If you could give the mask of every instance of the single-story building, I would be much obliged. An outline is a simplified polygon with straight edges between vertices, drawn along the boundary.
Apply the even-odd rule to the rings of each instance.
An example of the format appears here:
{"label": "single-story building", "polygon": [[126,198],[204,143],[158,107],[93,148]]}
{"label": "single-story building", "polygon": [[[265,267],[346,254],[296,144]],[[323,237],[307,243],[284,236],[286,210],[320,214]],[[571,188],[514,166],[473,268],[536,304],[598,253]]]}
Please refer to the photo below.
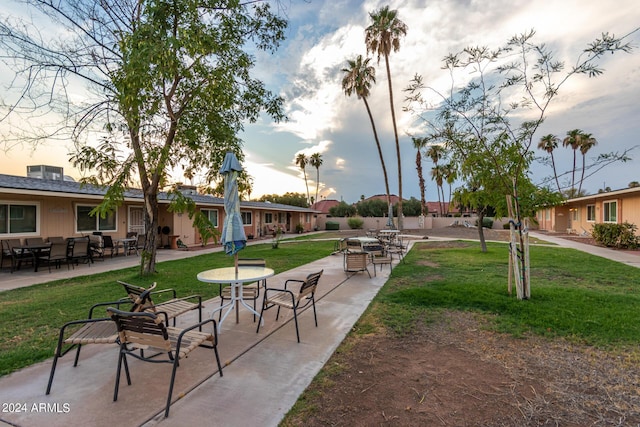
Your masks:
{"label": "single-story building", "polygon": [[542,209],[537,212],[537,218],[540,230],[555,232],[581,234],[590,233],[594,224],[599,223],[630,223],[640,227],[640,186],[613,191],[600,193],[567,200],[561,205]]}
{"label": "single-story building", "polygon": [[[98,232],[111,235],[115,238],[123,238],[130,232],[145,233],[143,195],[140,190],[132,189],[125,192],[123,204],[115,211],[104,218],[88,215],[103,199],[107,189],[63,179],[62,175],[50,179],[0,174],[0,239],[11,238],[41,237],[45,238],[54,236],[78,237]],[[266,236],[279,228],[286,232],[295,232],[299,223],[304,231],[312,231],[316,225],[315,210],[311,209],[272,203],[240,201],[241,213],[247,238]],[[168,245],[170,236],[179,239],[187,246],[202,245],[202,240],[187,214],[171,212],[167,209],[170,202],[166,193],[159,193],[159,226],[163,245]],[[205,213],[217,229],[221,232],[225,214],[223,198],[199,194],[191,186],[185,190],[196,204],[197,209]]]}

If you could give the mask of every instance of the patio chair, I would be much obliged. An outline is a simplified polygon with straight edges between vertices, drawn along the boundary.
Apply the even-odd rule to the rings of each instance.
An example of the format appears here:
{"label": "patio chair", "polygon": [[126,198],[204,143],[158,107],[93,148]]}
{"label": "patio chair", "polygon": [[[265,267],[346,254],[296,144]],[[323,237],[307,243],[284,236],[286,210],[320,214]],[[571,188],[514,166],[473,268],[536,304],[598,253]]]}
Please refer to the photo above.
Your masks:
{"label": "patio chair", "polygon": [[31,251],[19,249],[22,245],[20,239],[12,239],[7,239],[2,241],[3,249],[3,257],[6,256],[11,259],[11,274],[16,270],[20,269],[22,262],[34,263],[35,262],[33,253]]}
{"label": "patio chair", "polygon": [[[176,326],[176,317],[192,310],[198,310],[198,321],[202,322],[202,297],[199,295],[192,295],[185,297],[178,298],[175,289],[169,288],[155,291],[156,283],[154,282],[152,286],[146,289],[142,287],[130,284],[122,281],[117,282],[124,287],[128,300],[134,304],[135,309],[130,310],[133,311],[162,312],[166,313],[169,319],[173,319],[173,325]],[[153,296],[162,298],[166,295],[169,295],[169,299],[154,304]]]}
{"label": "patio chair", "polygon": [[[259,283],[257,282],[242,285],[242,294],[243,300],[253,300],[253,304],[254,312],[256,309],[256,302],[260,295],[260,286],[266,289],[266,278]],[[242,258],[238,260],[238,268],[255,266],[258,267],[266,267],[266,261],[263,259],[254,259]],[[220,298],[220,306],[224,305],[224,301],[231,299],[231,292],[232,286],[227,286],[223,287],[221,283],[219,292]],[[222,314],[222,310],[219,310],[219,321]],[[255,313],[253,316],[254,323],[256,319]]]}
{"label": "patio chair", "polygon": [[41,256],[40,257],[40,262],[43,262],[47,264],[50,272],[51,272],[51,266],[53,263],[56,267],[56,269],[60,268],[62,263],[65,261],[69,270],[69,245],[67,241],[63,241],[61,242],[53,242],[48,252]]}
{"label": "patio chair", "polygon": [[93,260],[100,260],[104,261],[104,252],[105,252],[103,236],[100,234],[93,234],[88,236],[89,240],[89,246],[91,254]]}
{"label": "patio chair", "polygon": [[69,250],[70,254],[69,257],[69,261],[74,269],[74,264],[79,265],[81,261],[89,265],[90,266],[93,261],[91,256],[90,245],[90,241],[88,236],[84,237],[78,238],[73,239],[72,243]]}
{"label": "patio chair", "polygon": [[[75,348],[76,352],[73,366],[77,367],[81,349],[83,345],[94,344],[115,344],[117,341],[117,331],[116,326],[110,317],[98,318],[94,318],[94,313],[97,308],[104,307],[120,306],[122,304],[128,304],[131,302],[128,299],[115,301],[99,303],[90,307],[87,319],[76,320],[65,323],[61,328],[59,334],[47,387],[46,394],[50,394],[58,359],[62,357]],[[132,304],[131,311],[135,310],[136,306]]]}
{"label": "patio chair", "polygon": [[[299,311],[310,305],[313,307],[315,325],[317,328],[317,318],[315,304],[315,292],[320,278],[324,270],[318,272],[309,274],[305,280],[290,279],[285,281],[284,289],[274,288],[266,288],[262,307],[256,333],[259,332],[261,322],[264,311],[274,307],[278,308],[276,316],[276,321],[278,320],[280,311],[283,307],[292,310],[296,329],[296,334],[298,343],[300,342],[297,316]],[[299,291],[295,292],[287,287],[291,283],[300,283]]]}
{"label": "patio chair", "polygon": [[67,241],[64,237],[60,236],[52,236],[54,237],[50,237],[47,239],[49,243],[58,243],[62,242],[66,243]]}
{"label": "patio chair", "polygon": [[103,241],[103,247],[105,251],[110,251],[110,256],[113,257],[114,253],[118,256],[119,248],[122,246],[118,245],[114,245],[114,242],[112,237],[107,235],[102,235]]}
{"label": "patio chair", "polygon": [[[354,273],[366,271],[371,279],[370,273],[367,266],[369,259],[369,253],[362,251],[358,252],[344,252],[343,267],[344,271],[348,273]],[[375,265],[374,268],[375,271]]]}
{"label": "patio chair", "polygon": [[[214,319],[208,319],[184,329],[166,326],[166,317],[147,312],[126,312],[113,308],[108,308],[107,311],[117,326],[118,336],[120,347],[113,400],[117,402],[122,367],[124,366],[128,385],[131,385],[131,378],[127,362],[127,356],[131,356],[139,360],[156,363],[167,363],[172,364],[172,371],[165,411],[165,418],[168,417],[170,408],[176,373],[180,360],[186,358],[190,352],[199,347],[206,347],[214,350],[218,371],[222,378],[223,374],[217,347],[217,340],[216,323]],[[145,350],[152,349],[161,352],[146,357],[144,351],[136,352],[138,350]],[[213,326],[211,332],[201,332],[202,327],[209,323]]]}
{"label": "patio chair", "polygon": [[372,246],[367,246],[366,250],[370,257],[374,272],[374,276],[377,276],[376,267],[378,264],[380,267],[381,272],[384,265],[388,265],[390,270],[392,265],[392,257],[388,250],[381,245],[370,245]]}

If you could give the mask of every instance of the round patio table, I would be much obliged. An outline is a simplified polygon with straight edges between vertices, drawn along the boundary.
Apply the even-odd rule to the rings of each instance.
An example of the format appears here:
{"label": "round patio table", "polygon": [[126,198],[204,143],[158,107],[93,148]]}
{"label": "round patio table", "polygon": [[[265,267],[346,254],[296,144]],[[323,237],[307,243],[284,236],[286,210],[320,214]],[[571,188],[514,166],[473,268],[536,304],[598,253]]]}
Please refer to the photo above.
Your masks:
{"label": "round patio table", "polygon": [[222,324],[230,312],[241,305],[256,315],[261,316],[254,309],[243,300],[242,291],[243,284],[253,282],[260,281],[274,275],[274,270],[270,268],[258,266],[243,266],[238,268],[232,267],[227,267],[212,269],[198,273],[197,278],[200,282],[219,284],[228,284],[232,287],[230,302],[219,307],[212,311],[211,315],[212,319],[215,313],[228,307],[228,309],[222,316],[218,324],[218,330],[220,333]]}

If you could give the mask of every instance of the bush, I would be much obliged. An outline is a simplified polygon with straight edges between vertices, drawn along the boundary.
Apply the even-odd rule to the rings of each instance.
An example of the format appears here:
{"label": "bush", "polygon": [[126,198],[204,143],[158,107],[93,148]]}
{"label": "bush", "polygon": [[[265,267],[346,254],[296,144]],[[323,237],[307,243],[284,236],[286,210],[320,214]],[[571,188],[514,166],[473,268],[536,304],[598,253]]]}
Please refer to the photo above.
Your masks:
{"label": "bush", "polygon": [[339,224],[338,222],[328,221],[326,224],[325,229],[328,230],[339,230]]}
{"label": "bush", "polygon": [[361,218],[357,217],[350,217],[352,218],[348,218],[347,222],[348,226],[352,229],[362,229],[364,222],[365,221]]}
{"label": "bush", "polygon": [[640,240],[635,233],[637,228],[636,225],[626,222],[621,224],[611,224],[607,223],[603,224],[594,224],[592,231],[592,235],[596,242],[607,247],[611,247],[619,249],[637,249],[640,244]]}
{"label": "bush", "polygon": [[[482,223],[482,227],[484,228],[491,229],[493,228],[493,225],[494,219],[490,217],[483,217]],[[478,222],[477,219],[475,225],[478,226]]]}

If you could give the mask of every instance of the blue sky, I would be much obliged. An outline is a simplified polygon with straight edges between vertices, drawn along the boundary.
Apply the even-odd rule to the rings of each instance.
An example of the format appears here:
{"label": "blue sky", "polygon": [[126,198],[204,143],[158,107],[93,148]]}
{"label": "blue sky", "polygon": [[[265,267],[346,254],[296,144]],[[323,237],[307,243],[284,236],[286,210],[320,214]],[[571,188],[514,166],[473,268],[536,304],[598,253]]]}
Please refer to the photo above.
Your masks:
{"label": "blue sky", "polygon": [[[415,73],[419,73],[429,85],[446,88],[449,82],[447,73],[439,68],[444,55],[472,45],[501,46],[512,36],[535,28],[537,33],[535,41],[548,44],[569,67],[587,44],[605,32],[623,35],[640,25],[640,10],[634,0],[621,0],[614,3],[591,0],[506,0],[390,1],[351,1],[283,0],[282,5],[290,23],[285,44],[274,54],[259,54],[255,72],[269,88],[285,97],[288,122],[279,124],[263,122],[247,126],[243,135],[247,169],[254,178],[254,197],[265,193],[306,192],[301,172],[294,160],[298,153],[322,153],[319,189],[323,197],[353,202],[385,191],[381,168],[363,101],[345,97],[340,85],[346,60],[365,53],[364,30],[369,24],[369,13],[387,4],[399,11],[399,18],[407,24],[408,31],[399,51],[390,57],[403,167],[403,196],[419,198],[414,151],[409,134],[413,132],[414,117],[402,111],[403,91]],[[577,77],[563,88],[537,138],[550,132],[563,137],[568,130],[578,128],[593,134],[599,142],[589,155],[628,149],[637,145],[640,132],[640,50],[630,54],[617,54],[606,58],[604,75],[596,79]],[[369,99],[384,151],[392,193],[398,193],[397,169],[383,60],[376,69],[378,82]],[[78,176],[67,162],[64,150],[41,147],[34,152],[25,145],[0,154],[0,172],[24,175],[28,164],[54,164],[64,166],[66,174]],[[608,167],[588,179],[584,186],[590,193],[603,187],[624,188],[631,181],[640,179],[637,169],[640,148],[631,152],[632,161]],[[569,149],[558,149],[556,160],[560,169],[569,169],[573,156]],[[551,174],[550,166],[534,165],[534,179],[541,180]],[[307,171],[311,195],[316,191],[316,170],[309,167]],[[427,200],[437,200],[435,183],[427,181]],[[640,49],[640,33],[629,40]],[[433,164],[425,159],[424,167],[427,172]]]}

